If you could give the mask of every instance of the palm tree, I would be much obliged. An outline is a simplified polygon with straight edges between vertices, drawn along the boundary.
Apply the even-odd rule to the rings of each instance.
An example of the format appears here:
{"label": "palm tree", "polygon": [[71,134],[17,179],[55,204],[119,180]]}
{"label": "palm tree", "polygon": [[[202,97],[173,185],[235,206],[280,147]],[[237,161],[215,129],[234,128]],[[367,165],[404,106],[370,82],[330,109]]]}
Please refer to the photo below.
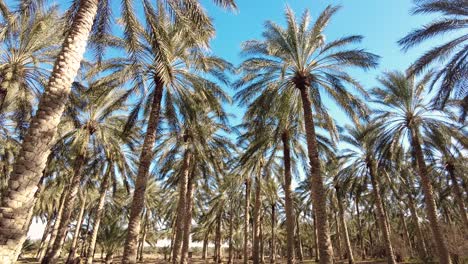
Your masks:
{"label": "palm tree", "polygon": [[308,12],[303,15],[301,21],[296,21],[294,14],[288,7],[286,11],[287,28],[282,27],[270,21],[266,23],[263,41],[253,40],[246,42],[243,48],[243,52],[254,56],[243,62],[241,66],[244,76],[236,85],[244,88],[240,93],[245,94],[244,98],[251,98],[265,89],[273,87],[279,95],[288,90],[294,90],[295,96],[300,96],[304,113],[304,119],[309,159],[312,195],[317,218],[320,249],[321,263],[332,263],[332,253],[326,208],[325,189],[320,169],[314,120],[312,106],[318,115],[326,115],[326,111],[320,98],[321,93],[329,94],[352,117],[354,112],[363,113],[360,102],[344,88],[344,82],[362,91],[361,85],[343,70],[352,66],[365,69],[377,66],[377,56],[360,49],[339,49],[362,40],[362,36],[352,36],[325,43],[323,31],[332,16],[340,8],[328,6],[321,14],[312,27],[308,24],[310,19]]}
{"label": "palm tree", "polygon": [[382,185],[379,173],[378,159],[376,161],[376,151],[375,147],[377,138],[376,135],[376,125],[372,124],[372,125],[367,124],[361,125],[357,124],[353,127],[347,127],[348,134],[341,137],[342,141],[349,144],[349,148],[343,150],[341,157],[348,160],[348,161],[344,163],[348,163],[341,171],[338,177],[343,181],[350,181],[355,178],[369,177],[371,181],[373,198],[375,199],[375,207],[380,229],[383,236],[387,259],[387,263],[392,264],[396,263],[393,246],[392,245],[390,235],[390,230],[384,209],[384,202],[381,193],[381,187]]}
{"label": "palm tree", "polygon": [[432,65],[438,64],[441,66],[436,68],[437,72],[429,86],[433,87],[440,84],[437,95],[433,98],[435,103],[440,109],[444,106],[451,95],[455,98],[461,100],[461,105],[463,112],[462,119],[464,119],[468,110],[468,92],[463,88],[467,86],[466,77],[468,74],[468,68],[466,62],[466,58],[468,51],[468,37],[463,32],[468,26],[468,12],[465,0],[414,0],[416,5],[412,12],[414,14],[437,14],[437,19],[411,32],[406,36],[397,42],[406,51],[420,44],[428,39],[458,31],[462,34],[454,34],[454,37],[448,41],[431,49],[418,58],[409,68],[409,75],[419,75],[426,69]]}
{"label": "palm tree", "polygon": [[[64,209],[57,236],[52,248],[43,260],[42,263],[55,263],[59,257],[62,246],[64,242],[74,205],[83,177],[82,173],[87,164],[91,152],[94,152],[94,156],[99,156],[99,152],[104,152],[104,155],[115,152],[115,149],[119,149],[124,141],[120,129],[124,123],[124,117],[117,115],[118,111],[123,110],[123,102],[122,97],[123,91],[118,91],[114,90],[115,80],[104,81],[98,79],[96,80],[90,80],[88,90],[93,92],[81,96],[86,97],[82,104],[75,107],[67,107],[67,113],[64,117],[64,122],[69,120],[73,127],[69,132],[65,134],[61,140],[66,144],[70,144],[70,152],[76,153],[73,162],[73,171],[65,201]],[[87,83],[74,83],[78,86],[83,87]]]}
{"label": "palm tree", "polygon": [[424,142],[422,136],[428,131],[437,130],[439,126],[445,124],[450,125],[446,120],[445,114],[431,109],[427,105],[425,89],[432,76],[430,73],[425,76],[418,82],[402,73],[398,72],[390,72],[383,75],[379,80],[382,87],[373,89],[374,101],[379,104],[381,108],[377,113],[376,119],[382,120],[381,126],[380,147],[382,152],[392,152],[396,146],[399,146],[404,139],[410,142],[412,156],[416,163],[417,169],[417,173],[420,178],[422,188],[424,195],[424,199],[427,216],[429,220],[440,263],[448,264],[451,263],[446,240],[442,233],[441,227],[437,215],[437,209],[435,201],[433,188],[422,147]]}
{"label": "palm tree", "polygon": [[148,176],[148,172],[153,156],[152,149],[156,140],[156,133],[160,120],[160,111],[164,94],[166,106],[166,112],[172,115],[176,113],[171,103],[180,104],[184,101],[186,105],[193,103],[187,92],[191,91],[204,97],[214,110],[219,98],[226,97],[218,85],[203,77],[201,73],[210,73],[217,77],[224,78],[223,71],[231,66],[225,61],[215,57],[206,55],[203,49],[211,35],[209,30],[195,34],[182,25],[170,21],[168,15],[160,8],[156,10],[148,3],[144,6],[147,28],[139,33],[139,46],[135,48],[137,52],[129,59],[123,61],[123,67],[120,59],[116,63],[115,67],[120,69],[130,78],[134,78],[135,85],[133,89],[137,89],[148,84],[151,89],[147,96],[141,96],[135,108],[131,111],[126,131],[130,130],[138,116],[140,109],[144,106],[148,121],[145,137],[142,148],[133,196],[128,232],[123,258],[123,263],[132,263],[136,261],[137,243],[140,228],[141,214],[144,203],[145,188]]}

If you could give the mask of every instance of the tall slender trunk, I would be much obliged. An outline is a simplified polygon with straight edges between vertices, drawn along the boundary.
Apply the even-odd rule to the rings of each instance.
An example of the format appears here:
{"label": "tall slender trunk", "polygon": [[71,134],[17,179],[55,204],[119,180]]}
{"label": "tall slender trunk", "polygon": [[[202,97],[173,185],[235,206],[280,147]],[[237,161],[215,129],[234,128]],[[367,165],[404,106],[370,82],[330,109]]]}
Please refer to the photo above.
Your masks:
{"label": "tall slender trunk", "polygon": [[215,263],[221,263],[222,261],[222,251],[221,247],[222,245],[221,241],[222,239],[221,229],[222,219],[222,213],[220,213],[217,218],[215,238]]}
{"label": "tall slender trunk", "polygon": [[101,184],[99,194],[99,200],[97,206],[95,210],[95,214],[93,226],[92,233],[89,239],[89,243],[87,251],[87,256],[86,263],[91,264],[93,261],[93,257],[98,233],[104,209],[105,203],[105,199],[107,191],[109,187],[109,183],[111,171],[111,166],[109,166],[105,173],[104,178]]}
{"label": "tall slender trunk", "polygon": [[424,195],[425,207],[427,215],[433,235],[434,240],[439,258],[440,264],[450,264],[451,262],[450,255],[448,250],[447,243],[443,234],[437,217],[436,206],[431,179],[429,178],[423,152],[421,146],[421,142],[417,130],[413,127],[411,131],[413,151],[417,165],[419,175],[421,179],[421,184],[423,191]]}
{"label": "tall slender trunk", "polygon": [[375,203],[377,211],[378,219],[381,232],[383,236],[386,253],[387,259],[387,264],[396,264],[395,258],[391,241],[389,229],[387,225],[387,221],[385,219],[385,215],[383,207],[383,203],[380,192],[380,184],[378,176],[376,174],[376,165],[374,161],[368,156],[366,163],[367,162],[369,172],[373,189],[373,194],[375,199]]}
{"label": "tall slender trunk", "polygon": [[320,255],[318,239],[317,222],[316,215],[314,211],[313,214],[313,220],[314,234],[314,238],[315,256],[315,261],[318,262],[320,261]]}
{"label": "tall slender trunk", "polygon": [[296,82],[296,86],[301,92],[302,103],[304,112],[304,117],[308,154],[309,158],[311,185],[311,194],[315,212],[316,213],[318,237],[320,256],[320,264],[329,264],[333,263],[333,253],[331,243],[329,227],[327,216],[326,192],[321,173],[317,142],[311,102],[309,94],[309,89],[310,83],[308,83],[307,78],[304,77]]}
{"label": "tall slender trunk", "polygon": [[276,262],[276,206],[274,202],[271,206],[271,232],[270,259],[270,263],[272,263],[272,264]]}
{"label": "tall slender trunk", "polygon": [[260,263],[265,263],[264,260],[264,246],[263,229],[263,213],[262,213],[260,218],[259,227],[259,232],[260,248],[259,252],[260,258]]}
{"label": "tall slender trunk", "polygon": [[179,257],[181,253],[183,236],[184,236],[184,220],[186,217],[186,206],[187,186],[188,182],[191,156],[190,152],[187,149],[184,154],[183,162],[181,171],[179,177],[179,196],[177,209],[176,226],[176,230],[173,248],[172,251],[172,256],[171,260],[173,264],[179,263]]}
{"label": "tall slender trunk", "polygon": [[80,208],[80,212],[77,219],[75,231],[72,242],[69,252],[67,260],[67,263],[74,263],[75,257],[76,259],[77,244],[79,237],[83,220],[84,213],[86,208],[86,203],[87,197],[84,195],[82,195],[82,199]]}
{"label": "tall slender trunk", "polygon": [[16,261],[26,237],[29,227],[28,215],[33,206],[34,194],[41,177],[41,173],[45,167],[47,158],[49,154],[52,141],[54,137],[70,91],[72,83],[77,73],[84,54],[89,34],[91,30],[94,18],[97,12],[98,0],[82,0],[66,38],[58,55],[47,86],[41,97],[36,114],[31,121],[20,151],[16,159],[13,171],[9,180],[8,189],[3,196],[0,209],[0,262],[7,264]]}
{"label": "tall slender trunk", "polygon": [[184,219],[183,243],[182,247],[181,260],[181,264],[186,264],[190,261],[188,259],[188,255],[190,244],[190,238],[192,218],[193,202],[193,197],[194,179],[195,175],[194,174],[194,170],[192,170],[188,180],[187,187],[185,207],[185,211],[186,215]]}
{"label": "tall slender trunk", "polygon": [[203,241],[202,254],[202,259],[205,260],[207,259],[208,244],[208,240],[209,234],[206,234]]}
{"label": "tall slender trunk", "polygon": [[[69,223],[73,212],[75,208],[75,202],[81,184],[82,174],[82,170],[85,164],[86,158],[86,152],[84,149],[76,158],[74,166],[73,176],[71,180],[69,190],[66,197],[62,214],[62,218],[59,225],[57,235],[51,249],[41,262],[44,264],[57,263],[60,256],[61,251],[64,241],[65,241]],[[83,145],[87,147],[86,144]]]}
{"label": "tall slender trunk", "polygon": [[295,226],[296,234],[296,240],[295,240],[297,244],[296,243],[297,256],[301,264],[303,261],[303,254],[302,241],[301,236],[299,219],[300,215],[300,213],[299,211],[296,218],[295,216],[296,222]]}
{"label": "tall slender trunk", "polygon": [[159,122],[161,103],[163,92],[163,84],[161,79],[155,78],[156,85],[147,126],[145,136],[139,161],[138,171],[133,196],[130,213],[127,235],[124,248],[124,253],[122,259],[122,263],[125,264],[136,263],[138,237],[140,233],[141,215],[145,201],[145,195],[148,178],[149,169],[153,158],[153,148],[156,138],[156,134]]}
{"label": "tall slender trunk", "polygon": [[[419,222],[419,218],[417,212],[413,196],[412,190],[408,190],[407,193],[407,197],[409,209],[410,209],[411,217],[415,230],[417,241],[416,246],[417,244],[418,254],[421,260],[426,262],[428,261],[428,257],[424,238],[421,227]],[[404,174],[403,174],[408,184],[408,188],[411,188],[412,184],[413,183],[410,183],[408,175]]]}
{"label": "tall slender trunk", "polygon": [[255,178],[255,200],[253,216],[253,249],[252,256],[253,262],[254,264],[258,264],[260,263],[259,254],[260,243],[259,234],[260,214],[261,204],[261,180],[260,175],[257,174]]}
{"label": "tall slender trunk", "polygon": [[290,142],[289,133],[286,129],[282,135],[283,150],[284,168],[284,186],[285,200],[286,222],[287,239],[286,243],[287,253],[287,263],[291,264],[295,263],[294,244],[294,239],[295,221],[293,199],[292,183],[291,166],[291,157]]}
{"label": "tall slender trunk", "polygon": [[53,213],[49,218],[46,225],[43,235],[41,239],[40,245],[36,255],[36,260],[40,262],[45,253],[45,251],[47,248],[46,244],[47,238],[51,233],[53,226],[52,224],[53,220],[53,216],[57,214]]}
{"label": "tall slender trunk", "polygon": [[140,241],[139,255],[138,260],[141,262],[143,262],[144,258],[144,249],[146,240],[147,232],[148,219],[149,217],[148,211],[146,211],[145,214],[144,222],[143,227],[143,232],[142,237]]}
{"label": "tall slender trunk", "polygon": [[234,207],[232,203],[231,204],[231,205],[229,217],[229,240],[228,259],[228,264],[233,264],[233,239],[234,221]]}
{"label": "tall slender trunk", "polygon": [[338,195],[338,188],[337,190],[337,201],[338,207],[341,223],[345,244],[348,259],[348,263],[350,264],[354,264],[355,263],[350,240],[347,226],[344,214],[344,211],[342,201],[340,195]]}
{"label": "tall slender trunk", "polygon": [[366,250],[364,244],[363,228],[361,220],[359,205],[359,196],[356,196],[355,203],[357,217],[358,229],[358,240],[360,245],[361,251],[361,256],[364,261],[366,258]]}
{"label": "tall slender trunk", "polygon": [[460,211],[460,216],[464,225],[466,230],[468,230],[468,217],[466,208],[462,192],[458,184],[458,182],[455,175],[455,167],[453,163],[449,162],[446,164],[446,168],[449,174],[452,185],[452,189],[454,194],[454,197]]}
{"label": "tall slender trunk", "polygon": [[413,248],[410,237],[406,221],[405,217],[403,212],[400,213],[401,224],[403,228],[403,234],[406,241],[406,243],[410,256],[410,258],[413,258]]}
{"label": "tall slender trunk", "polygon": [[244,264],[248,264],[249,256],[249,244],[248,246],[249,238],[249,223],[250,213],[249,215],[250,207],[251,186],[250,180],[247,178],[245,181],[246,190],[245,197],[245,207],[244,212],[245,210],[244,219],[244,233],[243,258],[243,262]]}
{"label": "tall slender trunk", "polygon": [[338,219],[337,213],[335,210],[334,215],[336,226],[336,240],[337,258],[340,259],[341,259],[343,255],[342,248],[341,231],[340,227],[340,223]]}

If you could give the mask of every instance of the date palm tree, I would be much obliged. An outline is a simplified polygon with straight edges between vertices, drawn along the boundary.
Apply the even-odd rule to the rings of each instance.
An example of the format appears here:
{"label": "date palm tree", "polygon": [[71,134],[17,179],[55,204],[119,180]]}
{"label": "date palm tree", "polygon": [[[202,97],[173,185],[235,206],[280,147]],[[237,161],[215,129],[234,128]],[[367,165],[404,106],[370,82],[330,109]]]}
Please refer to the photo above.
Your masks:
{"label": "date palm tree", "polygon": [[447,243],[441,229],[440,223],[437,216],[437,209],[434,194],[434,189],[432,185],[426,160],[423,150],[423,136],[429,131],[436,131],[442,125],[450,126],[445,113],[431,109],[428,105],[426,91],[427,85],[432,77],[431,72],[418,81],[413,78],[408,78],[404,73],[398,72],[388,72],[378,79],[382,87],[375,88],[372,93],[380,108],[377,112],[376,119],[383,121],[380,125],[379,146],[382,152],[389,151],[393,151],[395,147],[399,146],[404,139],[410,142],[412,158],[416,161],[417,171],[424,195],[424,200],[426,212],[430,225],[440,263],[447,264],[451,264]]}
{"label": "date palm tree", "polygon": [[317,148],[317,143],[313,110],[319,115],[327,112],[321,99],[321,93],[330,95],[351,117],[355,113],[364,113],[360,102],[343,85],[348,84],[356,89],[356,91],[364,92],[358,82],[351,77],[345,70],[350,67],[366,69],[376,67],[378,56],[360,49],[347,48],[349,44],[357,43],[362,40],[362,36],[350,36],[326,43],[323,33],[325,28],[333,15],[338,11],[339,7],[328,6],[321,14],[311,27],[309,12],[304,13],[301,20],[297,21],[292,10],[288,8],[286,14],[287,27],[282,27],[269,20],[266,24],[262,40],[253,40],[245,42],[243,46],[243,53],[251,56],[242,63],[241,68],[244,77],[238,81],[237,86],[242,88],[241,92],[245,98],[254,97],[265,89],[273,87],[280,94],[288,90],[294,90],[294,94],[301,99],[304,115],[304,119],[310,168],[312,195],[317,218],[320,254],[321,256],[320,263],[332,263],[332,252],[326,208],[325,188],[323,182]]}
{"label": "date palm tree", "polygon": [[[418,58],[409,68],[409,75],[419,75],[430,66],[435,65],[437,73],[433,77],[432,82],[428,85],[432,88],[440,84],[437,94],[434,98],[434,102],[439,108],[443,107],[451,96],[460,100],[463,111],[462,120],[468,110],[468,92],[464,87],[468,86],[466,78],[468,74],[467,56],[468,54],[468,37],[464,32],[468,27],[468,11],[465,0],[415,0],[415,6],[412,12],[414,14],[436,14],[438,18],[424,26],[411,32],[406,36],[398,41],[403,50],[407,51],[429,39],[439,36],[447,36],[444,34],[451,33],[455,34],[447,41],[431,49]],[[436,66],[438,63],[440,67]]]}

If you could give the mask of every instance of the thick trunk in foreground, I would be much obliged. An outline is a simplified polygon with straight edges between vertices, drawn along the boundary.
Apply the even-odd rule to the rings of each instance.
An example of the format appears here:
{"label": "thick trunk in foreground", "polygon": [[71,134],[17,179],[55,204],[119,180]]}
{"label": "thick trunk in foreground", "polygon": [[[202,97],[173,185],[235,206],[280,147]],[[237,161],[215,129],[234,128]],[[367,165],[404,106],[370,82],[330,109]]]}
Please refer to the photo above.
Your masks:
{"label": "thick trunk in foreground", "polygon": [[243,262],[244,264],[248,264],[249,256],[249,250],[248,246],[249,238],[249,223],[250,213],[249,215],[250,207],[250,201],[251,189],[250,180],[246,178],[245,183],[246,188],[245,199],[245,205],[244,212],[245,210],[244,219],[244,233],[243,258]]}
{"label": "thick trunk in foreground", "polygon": [[131,207],[127,235],[124,248],[124,253],[122,259],[122,263],[125,264],[136,263],[138,238],[140,231],[141,214],[143,209],[149,170],[153,156],[153,148],[156,138],[156,134],[159,122],[162,95],[163,93],[163,85],[162,81],[156,78],[155,81],[156,85],[147,126],[145,138],[143,143],[142,150],[139,161],[139,165]]}
{"label": "thick trunk in foreground", "polygon": [[46,256],[42,261],[43,264],[50,264],[57,263],[60,256],[61,250],[67,234],[68,228],[72,214],[75,208],[75,202],[81,184],[82,172],[85,162],[85,153],[79,154],[75,161],[74,167],[73,176],[71,180],[69,190],[65,199],[65,201],[62,215],[62,219],[58,228],[57,236],[51,249]]}
{"label": "thick trunk in foreground", "polygon": [[377,212],[376,212],[382,236],[383,236],[384,244],[386,250],[387,264],[396,264],[396,262],[391,242],[389,228],[388,228],[383,207],[383,203],[382,198],[380,194],[380,184],[376,174],[376,164],[369,157],[367,162],[372,185],[373,189],[373,193],[375,201]]}
{"label": "thick trunk in foreground", "polygon": [[350,240],[347,226],[346,221],[344,215],[344,210],[340,195],[337,195],[337,200],[340,218],[344,240],[349,264],[353,264],[355,263]]}
{"label": "thick trunk in foreground", "polygon": [[176,230],[174,242],[172,250],[172,255],[171,260],[173,264],[179,263],[179,257],[181,252],[182,246],[182,242],[184,234],[184,221],[186,217],[186,205],[187,187],[189,175],[189,168],[191,156],[190,151],[186,150],[184,155],[182,167],[179,177],[179,196],[177,210],[176,225],[175,223]]}
{"label": "thick trunk in foreground", "polygon": [[436,206],[431,179],[429,178],[423,152],[421,146],[421,142],[417,130],[413,128],[411,131],[413,151],[417,165],[418,173],[421,180],[421,184],[424,195],[425,206],[426,212],[430,225],[432,231],[433,237],[438,255],[440,264],[451,264],[450,254],[448,250],[447,243],[443,234],[437,217]]}
{"label": "thick trunk in foreground", "polygon": [[80,208],[80,212],[78,217],[74,234],[71,246],[70,245],[69,255],[68,253],[67,263],[74,263],[75,259],[77,256],[76,251],[77,253],[77,244],[79,237],[83,220],[83,218],[86,206],[86,196],[82,194],[82,199]]}
{"label": "thick trunk in foreground", "polygon": [[462,192],[458,184],[458,182],[455,175],[455,166],[451,163],[446,163],[446,168],[449,174],[451,180],[453,193],[454,193],[454,197],[458,206],[460,212],[460,216],[464,225],[465,229],[468,230],[468,217],[466,208]]}
{"label": "thick trunk in foreground", "polygon": [[260,248],[259,230],[260,220],[260,212],[261,202],[260,198],[261,192],[261,182],[260,175],[256,175],[255,180],[255,201],[253,215],[253,248],[252,255],[253,263],[255,264],[259,264],[260,262],[259,250]]}
{"label": "thick trunk in foreground", "polygon": [[284,186],[285,200],[286,222],[287,239],[286,243],[287,253],[287,263],[291,264],[295,263],[294,244],[294,239],[295,221],[293,201],[292,181],[291,168],[291,159],[289,135],[288,131],[284,131],[282,135],[283,150],[284,168]]}
{"label": "thick trunk in foreground", "polygon": [[320,252],[318,246],[318,240],[317,223],[316,216],[314,212],[313,213],[313,220],[314,238],[315,256],[315,262],[319,262],[320,260]]}
{"label": "thick trunk in foreground", "polygon": [[190,245],[190,239],[192,219],[193,204],[193,200],[194,178],[194,173],[192,169],[192,172],[189,178],[187,185],[185,208],[186,215],[184,219],[183,243],[182,248],[181,258],[182,258],[180,263],[185,264],[189,263],[188,256]]}
{"label": "thick trunk in foreground", "polygon": [[93,256],[94,254],[97,237],[100,226],[100,221],[101,221],[104,209],[106,193],[109,186],[110,168],[108,168],[108,169],[102,183],[100,187],[100,194],[98,203],[96,208],[94,220],[93,228],[91,236],[89,240],[89,244],[87,252],[87,258],[86,263],[88,264],[92,264],[93,262]]}
{"label": "thick trunk in foreground", "polygon": [[300,89],[303,106],[307,145],[309,159],[311,184],[311,195],[317,222],[317,228],[320,257],[319,264],[333,264],[333,254],[330,237],[329,226],[327,216],[326,192],[321,173],[319,156],[318,155],[318,147],[316,137],[314,121],[312,111],[312,107],[309,95],[308,85],[306,84],[306,80],[300,80],[296,83],[296,87]]}
{"label": "thick trunk in foreground", "polygon": [[49,154],[52,141],[54,137],[70,91],[72,83],[78,71],[85,49],[95,16],[97,12],[98,0],[82,0],[61,50],[58,55],[47,86],[41,97],[36,115],[32,119],[24,139],[21,150],[16,159],[13,171],[9,180],[8,189],[2,199],[0,210],[0,262],[6,264],[16,261],[26,237],[29,227],[29,213],[33,206],[34,194],[39,182]]}

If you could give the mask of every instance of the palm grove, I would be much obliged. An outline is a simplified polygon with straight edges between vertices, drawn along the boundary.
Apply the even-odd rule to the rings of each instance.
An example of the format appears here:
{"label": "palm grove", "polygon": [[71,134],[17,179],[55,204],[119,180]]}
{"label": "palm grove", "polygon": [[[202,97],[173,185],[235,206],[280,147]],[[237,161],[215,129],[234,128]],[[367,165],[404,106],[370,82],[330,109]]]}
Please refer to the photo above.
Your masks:
{"label": "palm grove", "polygon": [[[459,264],[466,257],[468,221],[467,212],[466,138],[465,118],[468,107],[467,80],[467,28],[468,5],[465,0],[419,0],[414,3],[413,15],[433,13],[439,18],[404,36],[399,42],[404,53],[428,39],[452,33],[443,43],[427,51],[404,72],[390,70],[377,77],[379,85],[373,89],[361,84],[353,77],[354,68],[364,71],[378,66],[379,56],[361,48],[362,36],[352,35],[330,40],[325,38],[324,31],[340,7],[328,6],[314,21],[306,10],[299,18],[287,7],[283,23],[266,22],[261,38],[242,43],[243,63],[233,65],[210,52],[210,40],[214,37],[215,28],[202,6],[195,0],[121,1],[117,9],[107,0],[74,0],[63,13],[61,7],[41,1],[17,1],[12,5],[0,0],[2,54],[0,61],[0,188],[2,196],[0,211],[0,263],[11,263],[28,255],[43,263],[78,262],[92,263],[97,257],[108,263],[118,258],[124,263],[135,263],[157,254],[172,263],[188,263],[197,258],[229,263],[300,262],[310,258],[322,263],[378,259],[393,263],[409,259]],[[352,120],[347,124],[336,123],[324,101],[326,96]],[[232,126],[225,106],[234,103],[245,108],[240,125]],[[26,240],[31,222],[40,220],[46,225],[41,241]],[[232,10],[237,8],[233,0],[215,0],[215,5]],[[154,244],[162,240],[171,241],[169,246],[157,249]],[[192,241],[201,242],[200,250],[190,246]],[[232,99],[227,93],[230,87],[236,92]],[[120,31],[115,33],[112,23],[118,23]]]}

